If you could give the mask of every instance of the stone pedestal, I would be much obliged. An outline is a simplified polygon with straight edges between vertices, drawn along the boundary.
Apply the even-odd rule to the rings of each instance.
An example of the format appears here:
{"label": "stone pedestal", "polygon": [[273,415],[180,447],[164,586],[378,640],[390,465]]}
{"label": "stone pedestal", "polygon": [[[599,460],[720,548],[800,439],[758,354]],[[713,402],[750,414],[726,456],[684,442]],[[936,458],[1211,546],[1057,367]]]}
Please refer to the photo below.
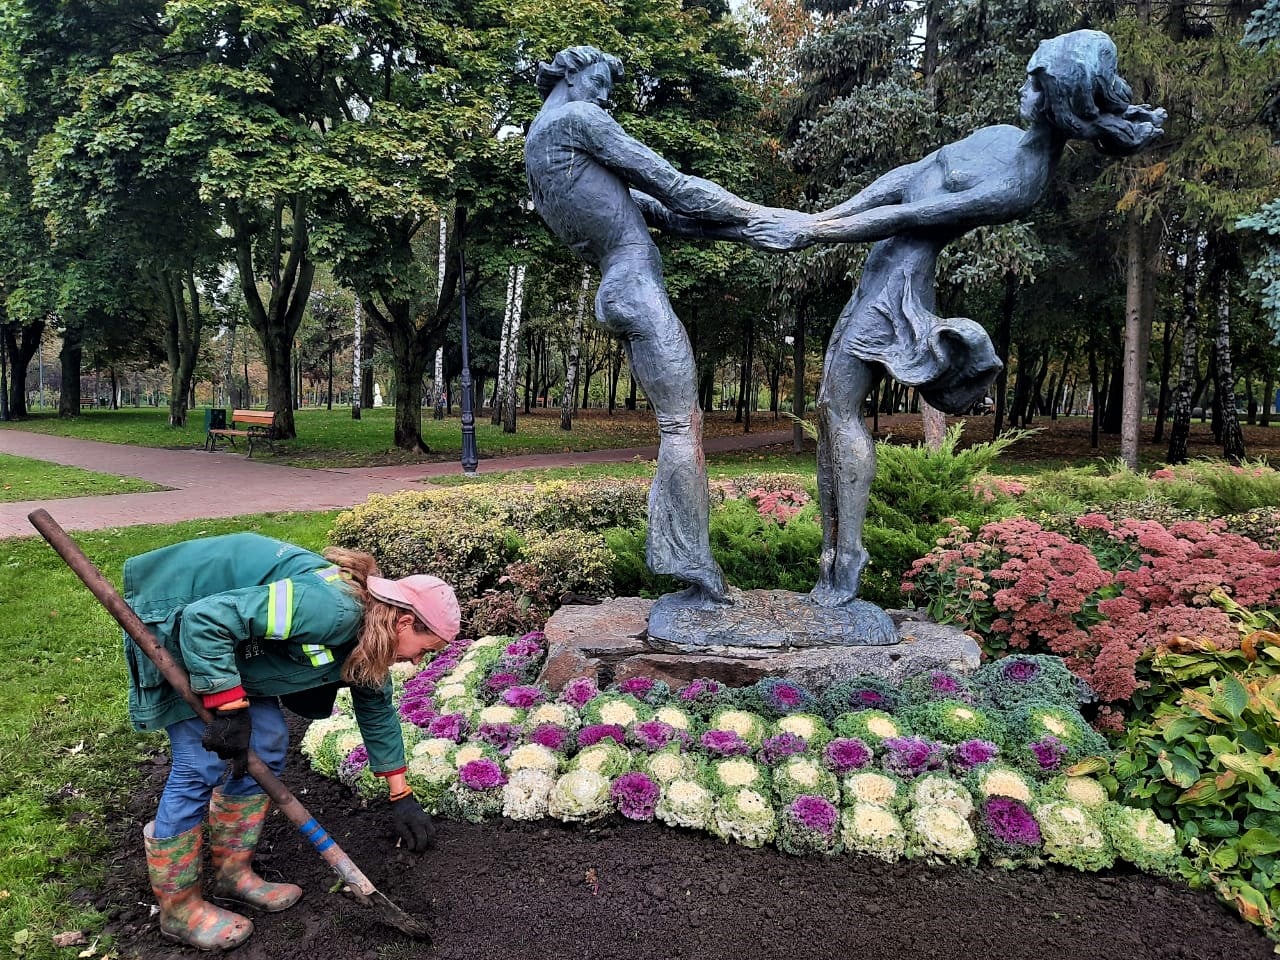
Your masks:
{"label": "stone pedestal", "polygon": [[637,598],[619,598],[590,606],[564,606],[555,613],[545,627],[548,656],[539,681],[558,692],[572,677],[583,676],[595,679],[601,686],[641,674],[678,686],[700,677],[714,678],[730,686],[746,686],[766,676],[781,676],[820,690],[830,683],[867,673],[895,681],[924,670],[938,668],[968,674],[979,666],[980,651],[976,642],[959,629],[916,618],[912,611],[887,611],[899,635],[899,643],[875,646],[811,646],[802,648],[709,646],[688,652],[672,653],[650,640],[647,633],[649,611],[654,601]]}

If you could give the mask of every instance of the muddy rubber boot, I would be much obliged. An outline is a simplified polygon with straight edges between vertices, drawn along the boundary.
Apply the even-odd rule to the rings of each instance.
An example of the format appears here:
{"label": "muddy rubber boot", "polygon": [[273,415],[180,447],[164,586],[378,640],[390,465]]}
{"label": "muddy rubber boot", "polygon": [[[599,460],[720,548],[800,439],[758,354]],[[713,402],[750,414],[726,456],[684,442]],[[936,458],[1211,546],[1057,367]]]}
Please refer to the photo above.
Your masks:
{"label": "muddy rubber boot", "polygon": [[153,821],[144,827],[144,842],[150,879],[160,910],[160,931],[165,936],[203,950],[230,950],[242,944],[253,933],[253,923],[246,918],[209,903],[202,898],[200,880],[203,824],[173,838],[155,839]]}
{"label": "muddy rubber boot", "polygon": [[241,797],[229,797],[215,789],[210,801],[209,834],[212,863],[215,873],[211,896],[244,904],[266,912],[280,912],[292,906],[302,897],[303,889],[295,884],[268,882],[253,871],[251,861],[259,841],[263,824],[270,807],[270,798],[262,793]]}

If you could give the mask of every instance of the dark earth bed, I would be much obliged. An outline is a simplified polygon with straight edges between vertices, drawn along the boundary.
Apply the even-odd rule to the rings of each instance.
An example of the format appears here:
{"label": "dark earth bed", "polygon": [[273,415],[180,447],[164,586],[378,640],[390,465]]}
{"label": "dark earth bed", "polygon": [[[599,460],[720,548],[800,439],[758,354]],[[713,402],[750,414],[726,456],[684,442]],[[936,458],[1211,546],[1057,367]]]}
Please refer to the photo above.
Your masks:
{"label": "dark earth bed", "polygon": [[[234,955],[237,960],[390,960],[433,956],[450,960],[569,958],[696,958],[702,960],[952,959],[957,960],[1262,960],[1273,956],[1270,942],[1207,894],[1121,869],[1093,875],[1055,868],[1011,872],[902,862],[891,865],[853,856],[796,858],[770,847],[759,851],[721,843],[709,835],[617,820],[586,826],[495,821],[481,826],[440,821],[438,848],[421,857],[394,849],[382,804],[366,808],[343,786],[313,774],[294,749],[284,780],[373,882],[397,904],[428,921],[434,940],[431,949],[379,924],[371,911],[330,890],[337,878],[280,814],[272,814],[259,853],[258,868],[269,879],[288,879],[304,886],[305,899],[288,913],[255,916],[256,932]],[[153,810],[168,767],[159,757],[123,815],[107,889],[80,894],[108,912],[121,958],[202,957],[159,937],[139,834]]]}

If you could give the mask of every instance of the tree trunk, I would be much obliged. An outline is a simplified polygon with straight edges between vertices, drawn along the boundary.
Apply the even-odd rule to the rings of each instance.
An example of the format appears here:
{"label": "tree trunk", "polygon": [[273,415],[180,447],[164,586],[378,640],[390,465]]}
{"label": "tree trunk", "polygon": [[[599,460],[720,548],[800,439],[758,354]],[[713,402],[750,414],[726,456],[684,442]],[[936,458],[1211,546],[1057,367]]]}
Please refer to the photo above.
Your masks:
{"label": "tree trunk", "polygon": [[3,339],[8,368],[7,391],[7,415],[10,420],[25,419],[29,414],[26,391],[26,384],[30,362],[39,349],[46,322],[41,320],[19,326],[16,322],[11,322],[0,327],[0,335]]}
{"label": "tree trunk", "polygon": [[590,285],[590,275],[589,268],[583,265],[581,285],[575,318],[571,334],[569,354],[561,403],[560,430],[572,431],[572,420],[576,399],[583,327],[587,296]]}
{"label": "tree trunk", "polygon": [[1101,414],[1100,399],[1102,394],[1101,385],[1099,381],[1100,372],[1096,350],[1091,348],[1088,357],[1088,364],[1090,383],[1092,413],[1090,431],[1091,449],[1098,449],[1100,444],[1100,436]]}
{"label": "tree trunk", "polygon": [[798,418],[793,427],[792,443],[793,451],[797,453],[802,452],[805,438],[803,427],[799,421],[803,419],[806,413],[805,376],[805,315],[806,307],[803,298],[796,306],[793,339],[793,365],[794,371],[793,394],[793,415]]}
{"label": "tree trunk", "polygon": [[1171,398],[1172,351],[1176,325],[1165,319],[1162,340],[1162,354],[1158,405],[1153,439],[1155,443],[1163,443],[1166,421],[1168,417]]}
{"label": "tree trunk", "polygon": [[1265,427],[1269,427],[1274,397],[1275,383],[1272,375],[1268,374],[1264,382],[1263,389],[1263,394],[1259,421],[1259,425]]}
{"label": "tree trunk", "polygon": [[188,395],[191,389],[200,346],[200,337],[203,318],[193,268],[187,267],[183,271],[167,270],[156,274],[152,281],[161,291],[167,314],[166,351],[170,372],[169,426],[180,427],[185,425],[188,411]]}
{"label": "tree trunk", "polygon": [[360,420],[362,412],[362,348],[363,330],[362,311],[358,294],[355,300],[354,312],[352,385],[351,398],[351,415],[353,420]]}
{"label": "tree trunk", "polygon": [[[234,202],[227,205],[227,216],[232,229],[240,286],[246,304],[249,321],[262,343],[267,374],[268,409],[275,413],[274,429],[281,440],[296,437],[293,403],[292,351],[294,338],[302,320],[311,290],[315,266],[309,255],[309,240],[307,227],[308,203],[300,194],[288,202],[290,221],[285,220],[286,203],[283,199],[276,201],[270,230],[264,234],[254,229]],[[271,292],[265,304],[259,292],[255,262],[262,263]],[[269,244],[270,253],[254,256],[255,243],[260,247]]]}
{"label": "tree trunk", "polygon": [[1010,271],[1005,273],[1001,312],[997,330],[996,353],[1002,363],[1002,367],[996,379],[995,386],[993,429],[992,435],[993,439],[999,436],[1003,431],[1006,412],[1012,321],[1016,301],[1017,285],[1016,276]]}
{"label": "tree trunk", "polygon": [[919,400],[923,423],[924,442],[927,449],[935,452],[941,450],[945,440],[946,430],[946,421],[944,413],[927,402],[924,398],[920,396]]}
{"label": "tree trunk", "polygon": [[1217,313],[1217,320],[1214,347],[1216,362],[1215,370],[1216,392],[1221,410],[1221,440],[1224,458],[1233,463],[1238,463],[1245,459],[1246,454],[1244,440],[1237,415],[1231,352],[1230,331],[1230,292],[1223,271],[1219,270],[1212,286],[1213,299]]}
{"label": "tree trunk", "polygon": [[1123,356],[1123,387],[1121,421],[1120,458],[1130,470],[1136,471],[1138,466],[1138,449],[1145,379],[1143,366],[1142,335],[1143,312],[1142,307],[1143,283],[1143,227],[1136,207],[1129,211],[1127,229],[1126,281],[1126,305]]}
{"label": "tree trunk", "polygon": [[1109,435],[1116,435],[1121,432],[1122,424],[1123,400],[1123,356],[1111,357],[1111,367],[1107,377],[1107,393],[1106,402],[1103,412],[1102,428],[1103,432]]}
{"label": "tree trunk", "polygon": [[751,433],[751,416],[754,407],[753,386],[754,375],[755,317],[749,317],[746,322],[747,328],[746,354],[743,369],[743,387],[738,408],[745,413],[741,419],[744,425],[744,433]]}
{"label": "tree trunk", "polygon": [[1192,387],[1198,376],[1198,330],[1199,326],[1197,294],[1198,288],[1199,234],[1193,230],[1187,240],[1183,273],[1182,308],[1183,343],[1179,379],[1172,398],[1172,423],[1166,460],[1172,465],[1188,461],[1188,444],[1193,405]]}
{"label": "tree trunk", "polygon": [[491,425],[496,426],[503,422],[505,405],[507,397],[507,366],[508,352],[511,348],[511,334],[512,306],[514,299],[516,266],[508,265],[508,278],[503,323],[501,330],[499,344],[498,372],[495,396],[491,417]]}
{"label": "tree trunk", "polygon": [[[59,418],[79,416],[81,392],[80,386],[83,352],[82,331],[78,323],[67,323],[63,335],[63,342],[60,354],[60,366],[62,385],[59,406]],[[11,384],[11,392],[15,385]]]}
{"label": "tree trunk", "polygon": [[[525,275],[526,267],[522,264],[516,268],[513,292],[510,337],[506,360],[507,396],[503,413],[503,433],[516,433],[516,379],[523,308]],[[530,364],[530,380],[532,380],[532,364]]]}

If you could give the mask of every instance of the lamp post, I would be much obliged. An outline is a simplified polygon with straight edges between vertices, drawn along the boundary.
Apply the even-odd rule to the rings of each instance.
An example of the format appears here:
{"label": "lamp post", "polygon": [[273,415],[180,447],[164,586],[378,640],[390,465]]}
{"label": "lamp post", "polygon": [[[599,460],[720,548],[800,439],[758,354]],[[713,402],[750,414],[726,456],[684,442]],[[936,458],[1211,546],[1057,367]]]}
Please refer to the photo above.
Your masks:
{"label": "lamp post", "polygon": [[464,251],[460,241],[458,254],[460,274],[459,278],[462,362],[460,379],[461,395],[462,448],[461,461],[464,474],[476,474],[478,461],[475,433],[475,421],[472,403],[472,380],[469,365],[469,339],[465,289],[466,276]]}

